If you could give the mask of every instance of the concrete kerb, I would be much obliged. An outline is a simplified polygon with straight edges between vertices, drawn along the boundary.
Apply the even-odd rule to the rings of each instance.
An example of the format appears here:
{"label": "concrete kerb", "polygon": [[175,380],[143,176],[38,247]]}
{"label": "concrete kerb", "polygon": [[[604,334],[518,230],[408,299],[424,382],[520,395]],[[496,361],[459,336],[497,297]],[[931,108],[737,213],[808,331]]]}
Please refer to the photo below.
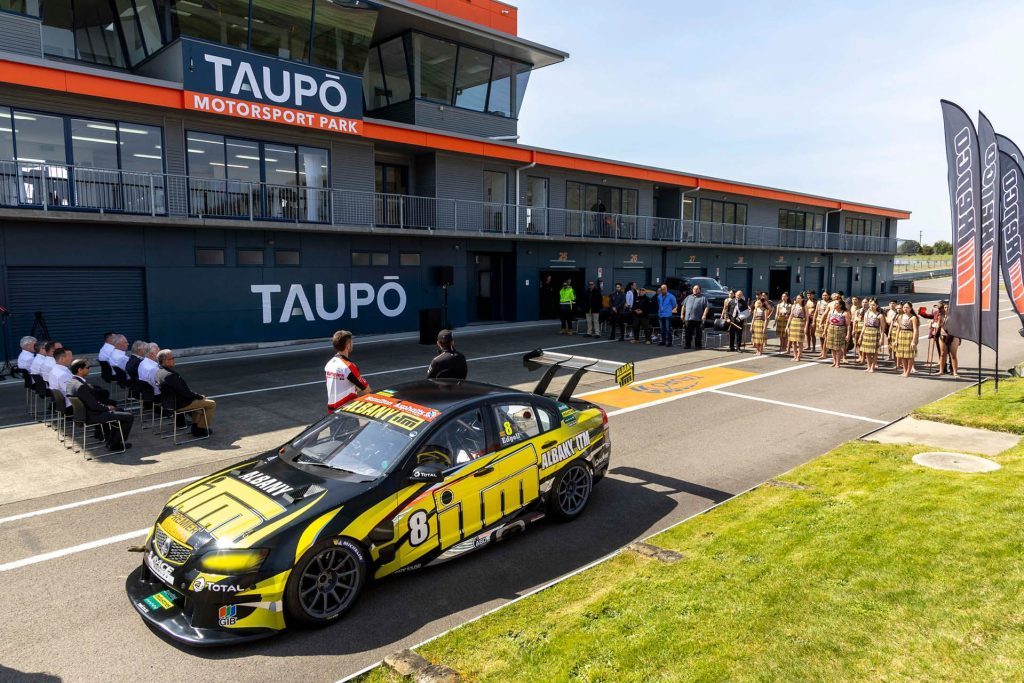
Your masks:
{"label": "concrete kerb", "polygon": [[459,683],[462,679],[458,672],[446,666],[432,664],[420,655],[410,649],[406,649],[389,655],[383,660],[383,664],[389,667],[398,675],[404,677],[411,677],[418,683]]}

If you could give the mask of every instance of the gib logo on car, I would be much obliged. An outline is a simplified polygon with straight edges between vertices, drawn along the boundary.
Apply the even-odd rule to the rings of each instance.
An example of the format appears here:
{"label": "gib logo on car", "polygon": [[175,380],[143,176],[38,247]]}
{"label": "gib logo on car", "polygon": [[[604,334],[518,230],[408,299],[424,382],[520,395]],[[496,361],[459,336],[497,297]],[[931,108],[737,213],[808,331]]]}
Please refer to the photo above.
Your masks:
{"label": "gib logo on car", "polygon": [[362,103],[362,80],[359,76],[320,68],[297,62],[273,58],[190,39],[182,39],[183,77],[185,108],[230,116],[361,135]]}
{"label": "gib logo on car", "polygon": [[237,622],[237,605],[224,605],[219,608],[218,613],[218,622],[220,626],[234,626]]}
{"label": "gib logo on car", "polygon": [[285,286],[278,284],[253,284],[250,288],[251,293],[261,295],[262,324],[288,323],[295,317],[303,318],[306,322],[325,321],[335,321],[346,317],[356,321],[364,309],[374,307],[386,318],[396,318],[405,311],[407,304],[407,292],[398,281],[399,276],[385,276],[383,285],[376,287],[369,283],[337,283],[329,285],[314,284],[311,297],[308,285],[294,284],[289,285],[282,304],[279,295],[285,290]]}

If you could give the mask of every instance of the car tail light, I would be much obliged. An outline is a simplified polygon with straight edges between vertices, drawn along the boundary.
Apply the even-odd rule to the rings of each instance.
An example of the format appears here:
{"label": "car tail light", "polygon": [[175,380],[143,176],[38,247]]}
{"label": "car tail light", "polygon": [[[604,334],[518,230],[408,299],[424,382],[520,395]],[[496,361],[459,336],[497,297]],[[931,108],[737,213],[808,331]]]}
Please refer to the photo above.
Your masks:
{"label": "car tail light", "polygon": [[602,418],[602,426],[607,428],[608,420],[608,416],[606,411],[602,408],[598,406],[598,410],[600,411]]}

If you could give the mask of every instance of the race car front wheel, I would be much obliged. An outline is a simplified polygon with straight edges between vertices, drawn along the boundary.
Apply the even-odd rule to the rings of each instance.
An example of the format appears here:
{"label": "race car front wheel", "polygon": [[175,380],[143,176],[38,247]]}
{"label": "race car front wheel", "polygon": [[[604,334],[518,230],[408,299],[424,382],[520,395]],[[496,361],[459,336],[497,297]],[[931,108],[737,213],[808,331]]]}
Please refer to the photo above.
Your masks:
{"label": "race car front wheel", "polygon": [[548,512],[554,519],[561,521],[570,521],[579,516],[589,501],[593,485],[593,479],[590,469],[581,462],[574,462],[557,474],[553,482],[547,502]]}
{"label": "race car front wheel", "polygon": [[367,564],[365,552],[359,545],[349,539],[329,539],[316,545],[304,554],[291,573],[285,592],[285,609],[289,619],[310,626],[325,626],[336,620],[352,607],[362,590],[367,575]]}

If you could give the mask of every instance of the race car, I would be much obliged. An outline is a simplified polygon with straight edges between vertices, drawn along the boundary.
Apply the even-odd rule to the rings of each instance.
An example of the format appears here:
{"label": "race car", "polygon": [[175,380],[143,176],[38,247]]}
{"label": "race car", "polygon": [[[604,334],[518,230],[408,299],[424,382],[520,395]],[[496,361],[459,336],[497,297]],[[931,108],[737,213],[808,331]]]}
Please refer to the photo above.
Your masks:
{"label": "race car", "polygon": [[[187,485],[171,496],[145,541],[143,563],[126,579],[127,596],[144,621],[173,639],[196,646],[211,646],[268,637],[292,625],[323,626],[334,622],[351,609],[368,581],[446,561],[508,537],[545,516],[565,522],[580,516],[589,501],[594,483],[608,471],[611,448],[607,415],[599,406],[571,397],[581,377],[588,371],[613,375],[621,387],[633,381],[633,365],[536,350],[523,357],[528,369],[547,368],[533,393],[470,381],[423,380],[360,396],[308,428],[283,446]],[[553,377],[564,368],[574,371],[558,396],[546,394]]]}

